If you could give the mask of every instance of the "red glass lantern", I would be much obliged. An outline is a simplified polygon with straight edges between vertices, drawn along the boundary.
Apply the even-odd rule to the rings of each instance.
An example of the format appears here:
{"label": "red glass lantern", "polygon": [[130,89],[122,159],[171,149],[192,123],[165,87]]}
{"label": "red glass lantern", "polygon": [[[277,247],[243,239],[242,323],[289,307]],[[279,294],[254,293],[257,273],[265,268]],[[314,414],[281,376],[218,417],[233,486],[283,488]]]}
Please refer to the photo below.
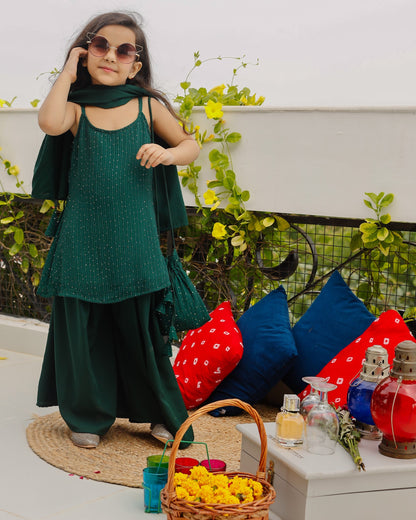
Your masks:
{"label": "red glass lantern", "polygon": [[403,341],[397,345],[391,373],[388,377],[379,382],[373,393],[371,403],[371,413],[376,425],[383,434],[382,441],[379,446],[380,453],[387,456],[397,458],[416,458],[416,343],[412,341]]}

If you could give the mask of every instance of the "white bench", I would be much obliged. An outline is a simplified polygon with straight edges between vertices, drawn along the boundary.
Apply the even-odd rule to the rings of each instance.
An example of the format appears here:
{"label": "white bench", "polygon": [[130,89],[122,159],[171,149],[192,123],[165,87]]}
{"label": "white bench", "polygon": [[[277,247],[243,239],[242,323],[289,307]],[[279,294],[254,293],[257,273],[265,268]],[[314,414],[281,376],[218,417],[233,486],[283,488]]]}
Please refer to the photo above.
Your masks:
{"label": "white bench", "polygon": [[[268,440],[267,469],[272,460],[274,464],[274,477],[273,484],[277,493],[276,502],[270,507],[271,519],[276,520],[389,520],[397,518],[416,518],[416,459],[403,460],[390,458],[382,455],[378,452],[379,441],[360,440],[360,452],[367,470],[359,472],[348,453],[339,444],[334,455],[315,455],[308,453],[304,447],[285,449],[272,439],[275,434],[275,423],[265,423]],[[242,434],[241,458],[240,467],[241,471],[256,474],[260,452],[260,442],[257,427],[254,423],[236,426]]]}

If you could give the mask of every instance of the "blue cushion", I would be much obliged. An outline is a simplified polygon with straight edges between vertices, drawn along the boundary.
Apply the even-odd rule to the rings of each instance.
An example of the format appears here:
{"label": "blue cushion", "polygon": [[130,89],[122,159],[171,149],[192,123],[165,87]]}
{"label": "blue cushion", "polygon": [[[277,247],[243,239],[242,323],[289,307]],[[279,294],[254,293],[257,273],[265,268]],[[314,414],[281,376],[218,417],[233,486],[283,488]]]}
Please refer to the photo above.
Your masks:
{"label": "blue cushion", "polygon": [[342,278],[339,272],[335,271],[304,315],[299,319],[292,330],[298,352],[298,357],[292,367],[282,380],[296,393],[300,392],[307,386],[301,379],[305,376],[316,376],[322,368],[344,348],[365,331],[371,323],[375,320],[375,316],[370,313],[365,306],[354,294]]}
{"label": "blue cushion", "polygon": [[[281,285],[278,289],[274,290],[246,311],[236,323],[242,335],[244,349],[242,358],[237,366],[214,391],[207,402],[211,402],[223,399],[237,398],[250,404],[258,403],[267,393],[284,375],[297,355],[295,343],[292,335],[288,312],[286,294],[284,289]],[[243,412],[240,408],[232,407],[226,407],[210,413],[215,416],[226,415],[237,415]]]}

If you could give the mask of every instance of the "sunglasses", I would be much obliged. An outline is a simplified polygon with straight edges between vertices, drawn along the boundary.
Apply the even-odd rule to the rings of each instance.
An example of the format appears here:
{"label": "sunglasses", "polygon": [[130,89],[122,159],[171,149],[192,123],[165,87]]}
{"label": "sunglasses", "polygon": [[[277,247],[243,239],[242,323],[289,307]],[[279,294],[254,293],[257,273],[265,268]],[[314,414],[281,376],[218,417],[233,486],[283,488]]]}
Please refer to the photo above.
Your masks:
{"label": "sunglasses", "polygon": [[139,57],[139,53],[143,51],[143,47],[139,45],[135,45],[128,43],[124,43],[116,47],[114,46],[110,46],[108,41],[105,37],[96,35],[95,33],[87,33],[87,39],[88,49],[94,57],[104,57],[108,53],[110,49],[115,49],[117,60],[121,63],[127,64],[133,62]]}

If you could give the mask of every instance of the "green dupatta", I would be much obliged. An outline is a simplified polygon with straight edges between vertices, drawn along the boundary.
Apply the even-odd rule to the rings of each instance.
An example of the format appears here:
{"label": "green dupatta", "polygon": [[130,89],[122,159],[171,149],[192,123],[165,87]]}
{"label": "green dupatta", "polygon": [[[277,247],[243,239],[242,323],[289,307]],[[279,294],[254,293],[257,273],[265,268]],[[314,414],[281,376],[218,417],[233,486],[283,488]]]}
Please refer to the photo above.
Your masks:
{"label": "green dupatta", "polygon": [[[73,137],[72,132],[68,131],[60,136],[52,136],[46,135],[43,141],[35,164],[31,196],[37,199],[66,200],[68,193],[68,181]],[[177,172],[176,166],[160,166],[154,168],[153,182],[155,202],[160,232],[171,229],[171,223],[175,229],[187,225],[188,221]],[[69,95],[68,100],[77,104],[87,106],[95,106],[103,108],[111,108],[123,105],[134,98],[151,95],[148,91],[140,87],[132,85],[124,85],[112,87],[99,85],[95,85],[74,92]],[[154,141],[163,146],[168,146],[156,135]],[[168,206],[171,210],[172,223],[167,212]],[[167,194],[165,188],[165,182],[167,186]]]}

